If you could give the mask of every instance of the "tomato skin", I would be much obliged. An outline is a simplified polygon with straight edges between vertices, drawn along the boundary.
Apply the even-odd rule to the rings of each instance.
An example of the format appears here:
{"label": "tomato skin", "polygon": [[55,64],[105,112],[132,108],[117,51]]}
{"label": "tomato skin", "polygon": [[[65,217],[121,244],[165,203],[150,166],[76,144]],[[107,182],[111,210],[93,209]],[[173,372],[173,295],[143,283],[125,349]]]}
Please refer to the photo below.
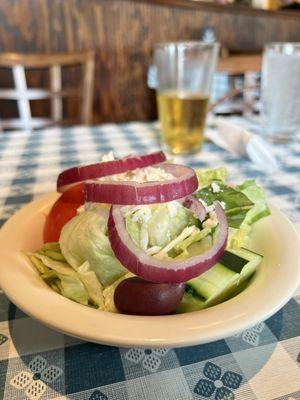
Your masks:
{"label": "tomato skin", "polygon": [[84,204],[84,192],[83,187],[84,189],[83,183],[79,183],[79,184],[73,186],[63,193],[62,194],[59,199],[60,200],[72,203]]}
{"label": "tomato skin", "polygon": [[59,241],[60,234],[63,226],[77,214],[77,210],[80,205],[84,204],[83,184],[79,184],[72,187],[62,194],[54,204],[46,218],[43,234],[44,243],[53,242]]}

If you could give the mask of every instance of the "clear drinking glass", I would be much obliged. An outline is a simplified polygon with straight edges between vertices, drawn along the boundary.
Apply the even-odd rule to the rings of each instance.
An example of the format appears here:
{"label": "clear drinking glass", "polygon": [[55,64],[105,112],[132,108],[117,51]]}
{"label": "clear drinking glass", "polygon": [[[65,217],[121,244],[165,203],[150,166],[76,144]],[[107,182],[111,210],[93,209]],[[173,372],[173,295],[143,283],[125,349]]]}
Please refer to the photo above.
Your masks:
{"label": "clear drinking glass", "polygon": [[197,150],[201,147],[204,137],[204,129],[210,94],[212,80],[218,56],[219,44],[215,43],[195,42],[180,42],[172,43],[158,44],[154,50],[154,64],[156,68],[156,88],[159,118],[161,123],[162,139],[164,146],[169,151],[175,154],[180,154],[189,153]]}
{"label": "clear drinking glass", "polygon": [[295,138],[300,130],[300,43],[271,43],[265,46],[263,58],[261,91],[262,113],[262,133],[273,142],[287,142]]}

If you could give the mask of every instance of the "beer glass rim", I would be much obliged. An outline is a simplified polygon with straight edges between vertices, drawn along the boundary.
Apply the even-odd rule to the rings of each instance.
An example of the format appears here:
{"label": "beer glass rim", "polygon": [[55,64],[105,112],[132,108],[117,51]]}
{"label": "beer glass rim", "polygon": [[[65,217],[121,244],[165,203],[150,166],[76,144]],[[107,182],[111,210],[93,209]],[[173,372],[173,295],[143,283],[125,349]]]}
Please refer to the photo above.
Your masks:
{"label": "beer glass rim", "polygon": [[220,44],[219,42],[214,42],[196,41],[189,40],[191,41],[177,41],[171,42],[173,41],[165,42],[161,42],[154,45],[154,50],[161,48],[168,48],[172,46],[186,48],[211,48],[211,49],[215,48],[219,48]]}
{"label": "beer glass rim", "polygon": [[293,52],[293,50],[299,51],[300,49],[300,42],[272,42],[265,44],[264,49],[265,52],[272,51],[277,51],[275,52],[289,55],[287,54],[292,54]]}

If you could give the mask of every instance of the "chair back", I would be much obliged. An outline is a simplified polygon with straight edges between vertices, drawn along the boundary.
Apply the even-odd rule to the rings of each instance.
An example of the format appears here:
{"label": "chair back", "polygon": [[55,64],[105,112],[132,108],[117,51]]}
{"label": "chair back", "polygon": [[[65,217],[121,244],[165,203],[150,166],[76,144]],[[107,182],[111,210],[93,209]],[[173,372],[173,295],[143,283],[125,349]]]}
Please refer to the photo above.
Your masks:
{"label": "chair back", "polygon": [[[0,54],[0,68],[11,68],[14,88],[0,88],[0,99],[11,100],[16,100],[19,118],[1,119],[2,130],[11,129],[37,129],[52,125],[63,124],[73,124],[78,123],[87,124],[91,123],[92,117],[94,74],[94,52],[81,52],[77,53],[31,54],[4,53]],[[27,83],[26,76],[26,70],[40,71],[42,69],[49,70],[49,88],[30,88]],[[64,67],[74,67],[79,67],[82,71],[82,77],[81,82],[63,89],[62,72]],[[32,116],[30,101],[35,100],[43,100],[50,99],[50,114],[49,118],[40,118]],[[65,98],[78,98],[79,102],[79,114],[76,118],[68,119],[64,117],[63,102]]]}

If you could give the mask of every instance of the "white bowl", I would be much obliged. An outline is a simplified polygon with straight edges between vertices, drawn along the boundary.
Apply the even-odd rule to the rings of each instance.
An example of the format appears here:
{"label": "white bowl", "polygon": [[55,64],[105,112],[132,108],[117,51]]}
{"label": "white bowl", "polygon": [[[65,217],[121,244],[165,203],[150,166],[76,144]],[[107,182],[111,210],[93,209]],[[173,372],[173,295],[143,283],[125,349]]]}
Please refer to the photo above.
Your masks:
{"label": "white bowl", "polygon": [[269,317],[282,307],[292,296],[300,282],[300,242],[298,234],[286,217],[276,207],[271,207],[271,216],[263,219],[255,224],[251,249],[264,255],[264,259],[247,288],[239,295],[219,305],[197,312],[186,314],[153,317],[131,316],[98,311],[78,304],[61,296],[50,289],[43,281],[21,251],[34,251],[42,246],[42,232],[46,214],[57,197],[56,192],[44,196],[27,205],[10,219],[0,231],[0,285],[10,300],[27,314],[56,330],[89,341],[117,346],[162,347],[177,347],[205,343],[226,337],[241,331]]}

